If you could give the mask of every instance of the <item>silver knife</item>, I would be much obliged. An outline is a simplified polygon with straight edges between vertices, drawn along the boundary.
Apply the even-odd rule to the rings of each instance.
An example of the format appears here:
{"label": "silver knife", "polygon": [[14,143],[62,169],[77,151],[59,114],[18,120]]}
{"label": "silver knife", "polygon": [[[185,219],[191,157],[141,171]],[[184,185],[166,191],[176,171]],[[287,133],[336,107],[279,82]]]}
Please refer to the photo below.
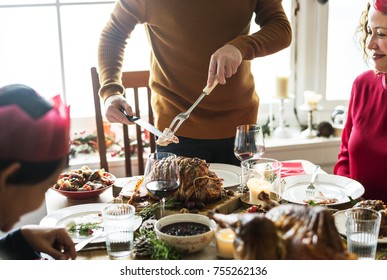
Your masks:
{"label": "silver knife", "polygon": [[81,250],[88,244],[92,241],[98,238],[98,237],[102,237],[104,235],[104,231],[102,230],[100,231],[95,233],[90,237],[86,239],[81,241],[75,245],[75,249],[77,252]]}
{"label": "silver knife", "polygon": [[125,116],[129,121],[133,122],[147,130],[153,134],[159,137],[162,135],[162,132],[156,128],[151,124],[150,123],[143,120],[138,117],[134,116],[128,116],[125,110],[121,109],[120,110]]}

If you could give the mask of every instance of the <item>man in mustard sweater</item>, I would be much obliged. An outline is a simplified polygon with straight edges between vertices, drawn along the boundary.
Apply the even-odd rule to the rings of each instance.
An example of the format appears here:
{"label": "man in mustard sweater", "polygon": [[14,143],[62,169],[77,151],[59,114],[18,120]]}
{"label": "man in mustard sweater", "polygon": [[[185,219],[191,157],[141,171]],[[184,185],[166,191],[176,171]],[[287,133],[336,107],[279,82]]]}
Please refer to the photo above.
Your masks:
{"label": "man in mustard sweater", "polygon": [[[219,82],[211,94],[203,99],[176,133],[181,143],[156,148],[160,151],[168,151],[179,155],[204,159],[208,162],[219,163],[239,164],[233,153],[233,148],[236,126],[243,124],[257,123],[259,99],[255,91],[254,79],[250,69],[250,61],[255,58],[269,55],[288,47],[291,41],[291,27],[280,0],[118,0],[111,16],[101,34],[98,53],[101,88],[100,94],[105,102],[107,121],[131,124],[118,109],[125,109],[128,115],[133,115],[132,109],[121,93],[124,91],[120,81],[126,41],[137,24],[144,24],[151,47],[150,84],[152,91],[152,105],[155,115],[155,126],[162,131],[169,126],[173,118],[179,113],[187,110],[195,101],[207,83],[210,87],[217,78]],[[255,13],[255,22],[261,27],[257,33],[249,34],[251,20]]]}

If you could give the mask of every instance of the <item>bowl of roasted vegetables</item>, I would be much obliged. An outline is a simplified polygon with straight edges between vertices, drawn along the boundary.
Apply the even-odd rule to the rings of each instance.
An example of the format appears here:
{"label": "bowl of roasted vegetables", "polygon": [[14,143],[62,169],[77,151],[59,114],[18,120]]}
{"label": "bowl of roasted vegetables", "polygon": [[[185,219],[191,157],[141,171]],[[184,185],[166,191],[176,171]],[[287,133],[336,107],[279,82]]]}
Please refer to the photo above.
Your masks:
{"label": "bowl of roasted vegetables", "polygon": [[77,200],[82,199],[88,199],[97,197],[112,186],[117,178],[112,174],[107,172],[103,169],[91,169],[86,166],[81,167],[83,168],[70,170],[59,175],[56,182],[52,188],[54,190],[68,198]]}

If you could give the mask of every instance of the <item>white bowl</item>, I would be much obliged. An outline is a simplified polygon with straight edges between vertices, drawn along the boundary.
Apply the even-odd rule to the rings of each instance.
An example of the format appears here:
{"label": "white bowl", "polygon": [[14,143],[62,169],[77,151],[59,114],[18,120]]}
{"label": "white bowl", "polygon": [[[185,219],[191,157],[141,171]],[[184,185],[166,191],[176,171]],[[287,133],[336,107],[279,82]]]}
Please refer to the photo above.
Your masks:
{"label": "white bowl", "polygon": [[[174,214],[166,216],[158,220],[155,224],[155,231],[159,238],[170,245],[186,253],[192,253],[197,252],[205,248],[213,240],[216,226],[216,222],[206,216],[199,214],[182,213],[180,214]],[[160,231],[162,227],[171,224],[180,222],[193,222],[203,224],[209,227],[210,231],[200,234],[188,236],[176,236],[167,234]]]}

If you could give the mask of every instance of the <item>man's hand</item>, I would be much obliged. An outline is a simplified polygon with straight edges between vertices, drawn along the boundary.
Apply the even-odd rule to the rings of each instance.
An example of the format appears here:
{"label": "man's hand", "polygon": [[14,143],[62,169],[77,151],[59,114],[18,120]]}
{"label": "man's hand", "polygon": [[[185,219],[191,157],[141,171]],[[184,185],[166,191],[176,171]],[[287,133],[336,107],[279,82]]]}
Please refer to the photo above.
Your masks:
{"label": "man's hand", "polygon": [[126,99],[121,95],[112,95],[105,100],[105,104],[104,104],[106,112],[106,119],[111,123],[119,123],[128,124],[126,125],[132,124],[120,110],[120,109],[124,109],[127,113],[130,116],[135,115],[134,114],[131,107],[128,103]]}
{"label": "man's hand", "polygon": [[207,84],[211,87],[217,76],[218,81],[222,85],[226,83],[226,78],[229,78],[236,73],[238,68],[242,61],[242,55],[238,48],[232,45],[225,45],[219,49],[211,56]]}

